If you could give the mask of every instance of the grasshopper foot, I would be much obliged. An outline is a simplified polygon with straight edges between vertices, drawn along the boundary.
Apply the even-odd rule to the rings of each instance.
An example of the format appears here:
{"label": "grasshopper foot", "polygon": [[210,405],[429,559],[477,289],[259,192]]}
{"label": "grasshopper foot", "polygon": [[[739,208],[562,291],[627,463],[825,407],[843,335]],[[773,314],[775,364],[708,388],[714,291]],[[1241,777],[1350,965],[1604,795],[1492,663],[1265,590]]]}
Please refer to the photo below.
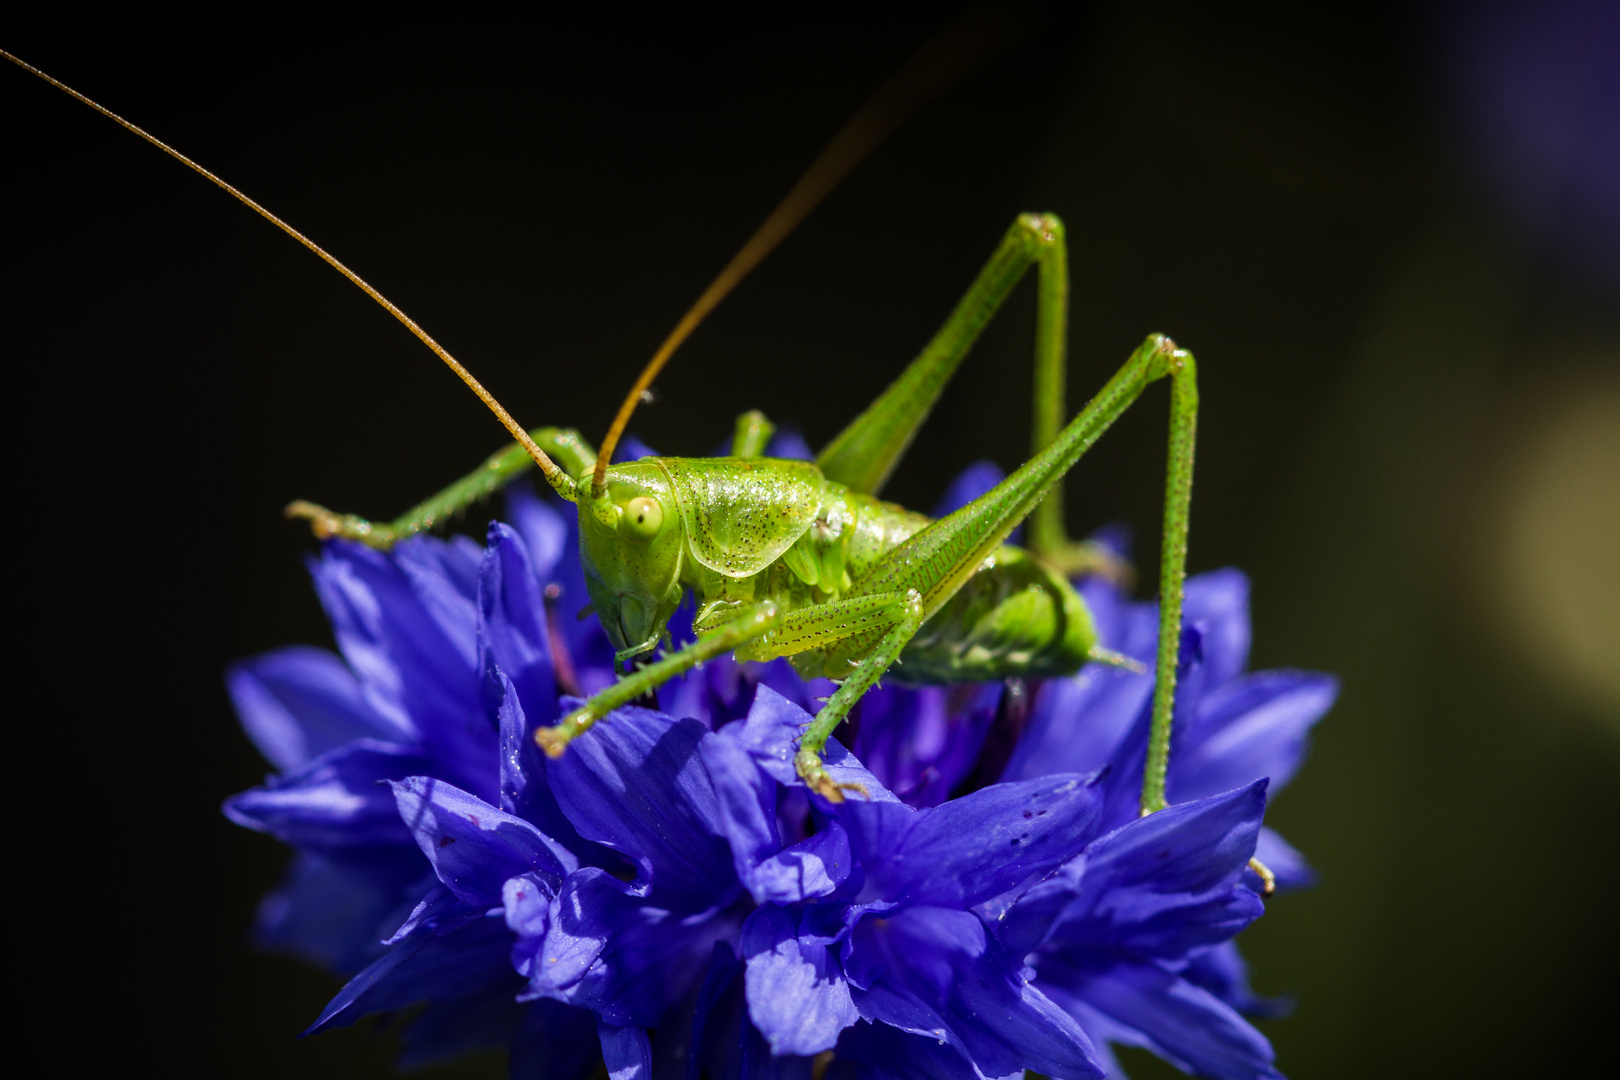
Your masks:
{"label": "grasshopper foot", "polygon": [[585,707],[571,713],[555,726],[538,728],[534,733],[535,741],[548,757],[554,759],[561,757],[572,740],[592,726],[597,718]]}
{"label": "grasshopper foot", "polygon": [[858,793],[863,799],[870,801],[870,794],[863,784],[856,782],[837,782],[830,776],[820,755],[813,751],[801,749],[795,756],[796,771],[811,790],[833,803],[844,802],[844,792]]}
{"label": "grasshopper foot", "polygon": [[322,540],[340,537],[359,541],[379,550],[387,550],[398,540],[393,529],[386,525],[380,525],[351,514],[340,514],[306,500],[295,500],[284,509],[286,518],[308,520],[315,536]]}

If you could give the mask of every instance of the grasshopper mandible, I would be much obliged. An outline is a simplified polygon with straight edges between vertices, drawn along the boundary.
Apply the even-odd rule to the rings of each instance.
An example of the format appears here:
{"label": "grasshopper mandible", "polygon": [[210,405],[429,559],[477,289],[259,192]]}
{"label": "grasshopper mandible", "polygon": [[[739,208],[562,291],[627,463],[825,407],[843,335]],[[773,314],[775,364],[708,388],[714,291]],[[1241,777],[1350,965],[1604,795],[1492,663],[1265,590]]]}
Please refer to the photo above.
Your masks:
{"label": "grasshopper mandible", "polygon": [[[435,523],[537,465],[556,494],[578,506],[582,552],[592,605],[622,662],[646,653],[668,638],[665,625],[686,592],[697,598],[696,641],[625,675],[536,738],[553,757],[618,708],[710,658],[729,652],[746,661],[786,656],[804,676],[826,675],[840,684],[800,740],[795,766],[808,785],[832,801],[844,796],[821,762],[830,734],[882,675],[914,684],[1071,674],[1089,659],[1124,662],[1098,647],[1090,613],[1067,578],[1082,568],[1109,568],[1106,554],[1066,537],[1061,501],[1061,479],[1152,381],[1171,379],[1171,415],[1160,574],[1160,628],[1149,752],[1142,782],[1142,812],[1163,808],[1185,564],[1197,405],[1194,356],[1162,335],[1150,335],[1072,421],[1063,423],[1069,277],[1063,225],[1053,214],[1018,216],[945,324],[893,384],[809,463],[764,458],[771,424],[756,412],[740,417],[729,458],[659,458],[609,465],[634,407],[668,358],[708,311],[852,168],[884,132],[846,139],[862,118],[858,115],[670,335],[627,397],[598,451],[571,429],[525,430],[468,371],[403,312],[329,254],[240,192],[142,130],[8,54],[4,55],[102,112],[218,184],[328,262],[404,323],[476,392],[518,442],[390,524],[378,524],[299,501],[288,508],[323,536],[343,536],[383,548]],[[937,522],[877,497],[953,373],[1015,285],[1033,266],[1038,274],[1032,457],[992,491]],[[1028,550],[1004,543],[1023,520],[1032,519]]]}

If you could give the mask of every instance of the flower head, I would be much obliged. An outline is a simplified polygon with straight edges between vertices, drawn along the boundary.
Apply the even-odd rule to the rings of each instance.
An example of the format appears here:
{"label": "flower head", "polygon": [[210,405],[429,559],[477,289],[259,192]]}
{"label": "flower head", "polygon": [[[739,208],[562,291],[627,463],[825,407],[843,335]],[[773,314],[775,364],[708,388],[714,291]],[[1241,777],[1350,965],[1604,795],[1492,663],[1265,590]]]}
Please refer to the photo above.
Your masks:
{"label": "flower head", "polygon": [[[1136,820],[1150,678],[1095,665],[1024,697],[1000,686],[878,689],[863,700],[849,750],[829,744],[829,771],[869,794],[834,807],[804,789],[791,765],[799,733],[827,686],[803,683],[787,666],[714,662],[660,689],[662,710],[623,708],[552,762],[536,751],[532,732],[616,677],[611,646],[594,622],[573,618],[585,595],[574,526],[555,508],[518,489],[482,549],[466,540],[412,539],[386,554],[333,542],[311,566],[342,655],[293,648],[238,665],[229,681],[245,727],[281,773],[226,804],[232,819],[280,837],[298,850],[288,881],[261,909],[261,939],[353,975],[310,1030],[427,1000],[407,1034],[407,1064],[505,1043],[517,1069],[577,1077],[600,1059],[612,1074],[781,1071],[808,1080],[812,1057],[832,1050],[839,1073],[980,1080],[1030,1069],[1061,1078],[1116,1072],[1108,1043],[1144,1045],[1183,1067],[1218,1076],[1272,1076],[1270,1047],[1238,1014],[1267,1007],[1249,991],[1232,939],[1262,908],[1244,869],[1257,847],[1287,885],[1308,877],[1302,861],[1259,825],[1266,797],[1297,769],[1307,729],[1332,699],[1332,680],[1290,672],[1247,675],[1247,584],[1234,571],[1190,580],[1168,810]],[[1107,646],[1135,657],[1152,655],[1154,610],[1093,579],[1083,584]],[[959,481],[952,498],[965,502],[997,478],[982,468]]]}

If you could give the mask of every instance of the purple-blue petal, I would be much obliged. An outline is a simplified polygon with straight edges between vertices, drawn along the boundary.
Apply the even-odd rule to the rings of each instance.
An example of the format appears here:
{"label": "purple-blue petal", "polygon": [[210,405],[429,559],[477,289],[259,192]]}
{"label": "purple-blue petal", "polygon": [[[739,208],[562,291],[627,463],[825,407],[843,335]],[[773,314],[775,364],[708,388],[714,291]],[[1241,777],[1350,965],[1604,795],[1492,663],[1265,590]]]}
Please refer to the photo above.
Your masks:
{"label": "purple-blue petal", "polygon": [[537,497],[529,483],[520,481],[505,488],[505,517],[523,539],[533,571],[540,581],[552,581],[556,576],[568,546],[569,535],[575,523],[553,505]]}
{"label": "purple-blue petal", "polygon": [[815,454],[799,431],[793,428],[782,428],[777,431],[769,442],[765,456],[773,458],[813,461]]}
{"label": "purple-blue petal", "polygon": [[477,638],[482,672],[496,665],[516,688],[524,709],[534,723],[551,724],[557,719],[557,697],[550,637],[541,585],[531,563],[526,545],[513,527],[492,521],[479,577]]}
{"label": "purple-blue petal", "polygon": [[355,738],[375,738],[386,742],[411,743],[417,735],[412,726],[384,717],[367,704],[357,679],[340,658],[324,649],[296,645],[232,665],[227,672],[226,685],[243,727],[265,758],[282,771],[298,768],[314,758]]}
{"label": "purple-blue petal", "polygon": [[1041,874],[1079,853],[1092,836],[1101,803],[1093,778],[1067,774],[1010,784],[996,784],[934,808],[914,810],[902,804],[848,801],[838,809],[839,820],[850,834],[851,851],[867,873],[863,898],[964,908],[997,895],[1033,875]]}
{"label": "purple-blue petal", "polygon": [[388,848],[334,851],[318,855],[309,851],[297,851],[283,881],[260,902],[255,921],[254,942],[262,948],[295,956],[338,973],[353,974],[380,956],[379,940],[397,924],[411,902],[433,878],[413,845]]}
{"label": "purple-blue petal", "polygon": [[982,459],[971,464],[953,478],[933,508],[932,515],[935,519],[947,516],[990,491],[1005,478],[1006,474],[996,463],[987,459]]}
{"label": "purple-blue petal", "polygon": [[478,558],[476,545],[440,541],[429,537],[413,537],[386,553],[344,541],[330,541],[310,568],[341,652],[360,682],[367,704],[391,725],[419,732],[421,748],[438,762],[437,771],[489,799],[495,797],[490,755],[494,752],[494,731],[485,712],[477,663],[475,594]]}
{"label": "purple-blue petal", "polygon": [[797,935],[801,912],[768,903],[754,912],[743,925],[740,948],[746,961],[746,986],[750,1018],[769,1043],[773,1054],[812,1055],[833,1048],[841,1031],[859,1018],[840,964],[826,945],[802,941]]}
{"label": "purple-blue petal", "polygon": [[907,804],[920,807],[940,805],[973,769],[996,713],[1002,688],[1000,684],[912,688],[895,685],[875,689],[862,698],[859,729],[855,747],[856,757]]}
{"label": "purple-blue petal", "polygon": [[465,906],[457,919],[449,920],[432,929],[422,928],[354,977],[340,990],[304,1034],[309,1035],[332,1027],[345,1026],[373,1012],[400,1008],[429,998],[444,999],[475,993],[493,986],[507,987],[516,982],[508,960],[511,935],[502,921]]}
{"label": "purple-blue petal", "polygon": [[761,896],[754,878],[755,868],[778,853],[783,846],[776,817],[776,784],[766,777],[737,738],[713,735],[702,738],[698,748],[711,779],[715,794],[719,821],[729,845],[736,875],[760,903],[770,898]]}
{"label": "purple-blue petal", "polygon": [[294,772],[269,778],[265,786],[235,795],[224,803],[224,812],[235,823],[270,834],[291,845],[323,851],[410,844],[412,836],[399,819],[392,795],[382,782],[425,771],[431,764],[423,757],[397,745],[366,739],[356,740],[324,754]]}
{"label": "purple-blue petal", "polygon": [[1023,979],[1020,964],[1003,952],[974,914],[949,909],[918,907],[862,920],[844,947],[843,960],[862,1017],[946,1042],[960,1049],[985,1076],[1004,1076],[1027,1068],[1061,1080],[1088,1080],[1102,1076],[1086,1034],[1074,1020]]}
{"label": "purple-blue petal", "polygon": [[1269,777],[1274,792],[1290,781],[1304,757],[1311,728],[1333,704],[1339,690],[1336,678],[1309,672],[1267,671],[1230,681],[1209,693],[1200,703],[1192,726],[1197,736],[1187,739],[1171,768],[1169,786],[1171,801],[1183,802],[1240,787],[1262,777]]}
{"label": "purple-blue petal", "polygon": [[1153,677],[1093,663],[1072,678],[1047,680],[1036,694],[1029,721],[1002,775],[1002,780],[1025,780],[1055,772],[1092,772],[1109,763],[1115,751],[1148,702],[1153,686]]}
{"label": "purple-blue petal", "polygon": [[1203,661],[1209,672],[1209,685],[1215,688],[1236,677],[1246,669],[1251,641],[1251,628],[1249,602],[1249,580],[1243,572],[1232,567],[1193,576],[1185,583],[1182,622],[1199,630],[1203,646]]}
{"label": "purple-blue petal", "polygon": [[657,895],[679,897],[688,907],[707,907],[727,899],[738,888],[729,848],[723,838],[718,798],[697,748],[708,731],[695,720],[674,721],[649,709],[629,708],[617,710],[571,743],[565,755],[548,764],[548,777],[559,804],[582,836],[620,852],[638,867],[638,884]]}
{"label": "purple-blue petal", "polygon": [[[1176,956],[1227,938],[1260,914],[1264,907],[1254,894],[1238,884],[1254,848],[1265,803],[1265,780],[1250,787],[1193,803],[1177,805],[1127,824],[1090,845],[1082,862],[1065,866],[1062,873],[1030,892],[1029,901],[1045,905],[1053,888],[1068,888],[1074,898],[1049,927],[1049,948],[1134,948],[1153,955]],[[1006,919],[1008,944],[1027,951],[1041,934],[1019,924],[1018,904]]]}
{"label": "purple-blue petal", "polygon": [[758,902],[793,903],[832,895],[846,883],[855,867],[846,832],[836,821],[828,821],[821,830],[771,856],[752,869],[750,888]]}
{"label": "purple-blue petal", "polygon": [[687,914],[660,907],[633,893],[630,886],[595,867],[586,867],[569,876],[551,910],[550,924],[525,996],[547,997],[594,1010],[605,1022],[617,1026],[656,1026],[670,1005],[693,990],[717,941],[733,937],[739,921],[723,912],[705,911]]}
{"label": "purple-blue petal", "polygon": [[1181,976],[1209,991],[1245,1016],[1264,1018],[1279,1018],[1290,1014],[1294,1004],[1290,997],[1267,998],[1254,993],[1248,981],[1248,967],[1235,942],[1226,941],[1195,956],[1180,972]]}
{"label": "purple-blue petal", "polygon": [[501,905],[504,881],[531,871],[558,884],[566,873],[552,841],[539,832],[533,825],[443,781],[415,776],[391,784],[399,813],[441,881],[466,903],[487,906]]}
{"label": "purple-blue petal", "polygon": [[[1058,1003],[1073,1011],[1085,1027],[1103,1027],[1098,1036],[1146,1048],[1188,1073],[1223,1080],[1280,1080],[1270,1043],[1232,1007],[1204,989],[1155,964],[1123,962],[1110,966],[1058,972],[1043,963],[1039,982]],[[1102,1024],[1087,1023],[1096,1015],[1104,1019]]]}
{"label": "purple-blue petal", "polygon": [[[760,685],[745,721],[722,728],[722,736],[738,739],[768,777],[785,786],[803,786],[792,763],[800,735],[813,719],[807,711],[767,685]],[[835,739],[829,739],[823,755],[827,770],[834,781],[841,784],[859,784],[872,802],[898,802],[897,798],[852,754]]]}
{"label": "purple-blue petal", "polygon": [[613,1026],[598,1020],[597,1030],[605,1068],[610,1080],[652,1080],[652,1054],[650,1040],[646,1029],[638,1026]]}
{"label": "purple-blue petal", "polygon": [[512,964],[515,971],[526,978],[532,976],[550,924],[550,918],[556,887],[537,875],[530,873],[507,879],[503,884],[502,900],[506,922],[517,938],[512,948]]}
{"label": "purple-blue petal", "polygon": [[496,706],[500,748],[500,797],[502,810],[531,822],[546,836],[555,841],[553,848],[565,870],[570,872],[578,867],[580,855],[598,866],[617,857],[582,839],[559,806],[547,780],[546,760],[533,738],[535,727],[529,720],[514,686],[498,667],[488,673]]}
{"label": "purple-blue petal", "polygon": [[436,928],[450,921],[459,920],[470,907],[441,882],[435,882],[394,933],[381,943],[386,946],[393,946],[405,940],[422,927]]}

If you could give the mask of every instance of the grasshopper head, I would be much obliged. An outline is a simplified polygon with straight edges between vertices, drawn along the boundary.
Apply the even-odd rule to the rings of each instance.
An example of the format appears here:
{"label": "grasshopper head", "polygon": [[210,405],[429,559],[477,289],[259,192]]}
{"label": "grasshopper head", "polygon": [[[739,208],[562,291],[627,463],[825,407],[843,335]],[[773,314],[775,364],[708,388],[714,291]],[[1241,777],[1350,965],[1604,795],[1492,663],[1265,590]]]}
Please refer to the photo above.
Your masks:
{"label": "grasshopper head", "polygon": [[582,564],[592,605],[620,660],[654,649],[681,598],[679,579],[684,538],[681,514],[667,473],[653,461],[617,464],[608,470],[603,495],[592,499],[588,482],[580,486],[579,508]]}

